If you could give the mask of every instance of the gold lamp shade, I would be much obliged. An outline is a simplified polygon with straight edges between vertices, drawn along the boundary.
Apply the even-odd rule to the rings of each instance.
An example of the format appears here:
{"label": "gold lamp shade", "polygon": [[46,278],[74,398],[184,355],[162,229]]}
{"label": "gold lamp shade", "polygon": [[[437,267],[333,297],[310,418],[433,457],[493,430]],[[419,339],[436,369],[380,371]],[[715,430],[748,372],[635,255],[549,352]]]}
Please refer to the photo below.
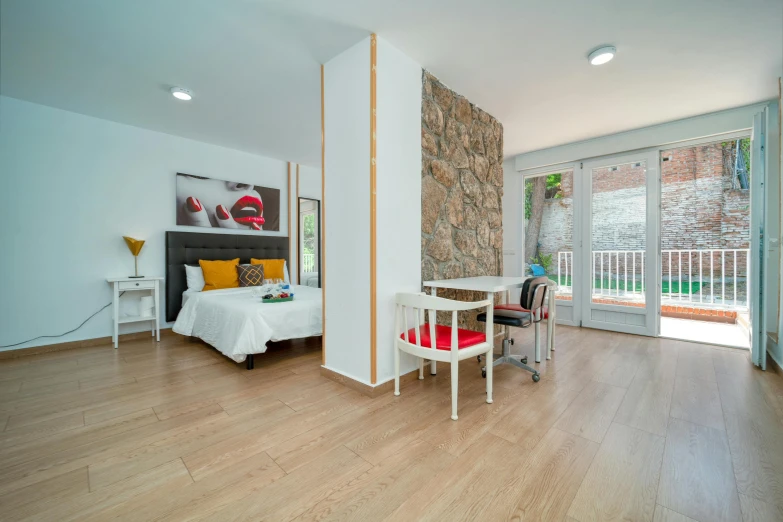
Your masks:
{"label": "gold lamp shade", "polygon": [[138,278],[143,277],[138,274],[138,266],[137,257],[141,251],[143,246],[145,242],[144,240],[138,240],[127,236],[123,236],[123,240],[124,239],[129,249],[134,257],[135,271],[135,275],[129,277]]}
{"label": "gold lamp shade", "polygon": [[134,256],[138,256],[144,244],[144,240],[139,240],[126,236],[122,236],[128,246],[129,249]]}

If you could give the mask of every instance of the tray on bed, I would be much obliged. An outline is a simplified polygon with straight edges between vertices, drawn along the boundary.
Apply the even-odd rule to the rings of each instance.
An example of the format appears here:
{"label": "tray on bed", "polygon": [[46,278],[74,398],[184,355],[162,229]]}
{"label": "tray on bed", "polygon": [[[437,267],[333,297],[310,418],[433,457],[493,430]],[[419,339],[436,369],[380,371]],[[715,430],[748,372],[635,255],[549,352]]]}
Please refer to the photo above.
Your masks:
{"label": "tray on bed", "polygon": [[290,297],[280,298],[272,298],[266,299],[262,298],[262,302],[265,303],[272,303],[293,301],[295,296],[288,296]]}

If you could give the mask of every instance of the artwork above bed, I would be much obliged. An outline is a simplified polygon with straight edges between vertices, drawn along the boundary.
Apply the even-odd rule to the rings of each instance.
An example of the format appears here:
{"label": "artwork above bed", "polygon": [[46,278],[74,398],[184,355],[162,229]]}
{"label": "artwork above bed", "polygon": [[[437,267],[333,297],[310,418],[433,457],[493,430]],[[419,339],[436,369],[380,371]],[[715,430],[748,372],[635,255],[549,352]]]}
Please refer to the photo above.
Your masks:
{"label": "artwork above bed", "polygon": [[177,225],[232,229],[280,231],[280,190],[251,184],[232,182],[181,173],[177,173],[176,184]]}

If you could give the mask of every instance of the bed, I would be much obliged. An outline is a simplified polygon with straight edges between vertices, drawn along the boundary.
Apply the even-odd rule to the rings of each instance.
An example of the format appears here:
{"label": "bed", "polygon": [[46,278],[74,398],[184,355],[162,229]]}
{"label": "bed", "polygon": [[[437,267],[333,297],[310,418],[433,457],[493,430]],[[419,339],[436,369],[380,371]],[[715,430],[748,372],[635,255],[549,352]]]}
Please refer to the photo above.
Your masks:
{"label": "bed", "polygon": [[266,342],[322,335],[322,301],[320,289],[306,286],[293,285],[294,301],[279,303],[261,303],[258,287],[237,288],[204,292],[187,290],[185,265],[198,265],[198,259],[221,260],[240,258],[240,263],[248,263],[251,257],[269,259],[288,259],[288,237],[177,232],[166,232],[166,321],[175,321],[173,332],[200,338],[234,361],[247,363],[247,369],[253,369],[253,355],[266,352]]}
{"label": "bed", "polygon": [[301,285],[308,286],[314,288],[320,288],[320,278],[318,272],[304,272],[301,277]]}

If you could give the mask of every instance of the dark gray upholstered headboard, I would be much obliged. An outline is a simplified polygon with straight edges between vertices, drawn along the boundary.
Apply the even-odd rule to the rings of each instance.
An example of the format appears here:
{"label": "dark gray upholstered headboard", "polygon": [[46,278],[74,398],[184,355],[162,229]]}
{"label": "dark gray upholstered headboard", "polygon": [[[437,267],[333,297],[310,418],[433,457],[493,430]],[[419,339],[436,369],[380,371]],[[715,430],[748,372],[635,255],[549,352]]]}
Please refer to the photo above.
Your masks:
{"label": "dark gray upholstered headboard", "polygon": [[170,322],[175,320],[182,306],[182,294],[187,288],[184,264],[198,266],[199,260],[227,260],[239,258],[241,263],[250,263],[250,258],[269,259],[284,259],[289,262],[289,239],[285,236],[274,236],[198,233],[167,231],[166,239],[166,320]]}

